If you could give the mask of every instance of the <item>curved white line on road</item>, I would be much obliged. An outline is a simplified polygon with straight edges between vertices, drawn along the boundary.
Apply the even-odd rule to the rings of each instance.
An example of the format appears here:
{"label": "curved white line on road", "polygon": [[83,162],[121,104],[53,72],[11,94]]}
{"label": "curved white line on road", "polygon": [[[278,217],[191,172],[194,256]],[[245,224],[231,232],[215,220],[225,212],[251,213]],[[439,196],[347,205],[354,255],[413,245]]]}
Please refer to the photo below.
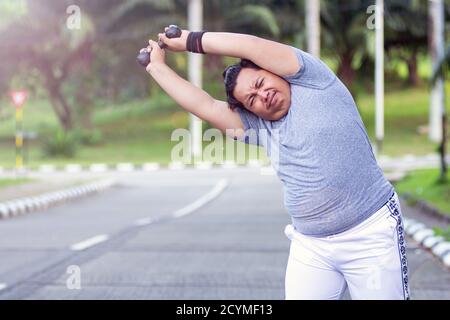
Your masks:
{"label": "curved white line on road", "polygon": [[8,286],[4,283],[0,283],[0,291],[6,289],[7,287]]}
{"label": "curved white line on road", "polygon": [[[173,215],[175,217],[179,217],[184,216],[198,209],[214,199],[225,189],[229,182],[225,179],[220,179],[211,191],[206,194],[192,203],[174,212]],[[96,245],[109,239],[109,235],[103,234],[88,239],[75,244],[69,248],[73,251],[81,251]],[[135,221],[135,226],[144,226],[149,224],[153,222],[153,218],[143,218]]]}
{"label": "curved white line on road", "polygon": [[136,220],[134,223],[135,226],[145,226],[152,223],[153,221],[153,219],[151,218],[141,218],[143,219]]}
{"label": "curved white line on road", "polygon": [[100,235],[93,237],[83,241],[75,244],[70,247],[71,250],[76,251],[81,251],[98,244],[105,241],[109,239],[108,235]]}
{"label": "curved white line on road", "polygon": [[200,198],[194,202],[174,212],[173,215],[175,217],[181,217],[191,213],[196,210],[203,206],[214,199],[215,198],[227,187],[228,183],[227,179],[221,179],[210,192]]}

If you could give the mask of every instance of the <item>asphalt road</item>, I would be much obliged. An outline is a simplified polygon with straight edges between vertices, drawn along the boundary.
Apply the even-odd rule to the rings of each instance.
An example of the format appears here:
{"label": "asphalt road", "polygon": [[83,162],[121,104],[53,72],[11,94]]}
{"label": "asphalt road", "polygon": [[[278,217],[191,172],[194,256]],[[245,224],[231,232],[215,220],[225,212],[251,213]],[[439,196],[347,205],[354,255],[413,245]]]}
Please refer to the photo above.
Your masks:
{"label": "asphalt road", "polygon": [[[288,255],[289,242],[282,231],[290,220],[283,206],[281,183],[272,175],[262,175],[258,168],[239,168],[231,170],[224,169],[141,172],[114,174],[118,184],[107,191],[42,211],[0,221],[0,299],[284,299],[284,276]],[[411,239],[408,250],[412,299],[450,299],[450,272],[427,252],[417,247]]]}

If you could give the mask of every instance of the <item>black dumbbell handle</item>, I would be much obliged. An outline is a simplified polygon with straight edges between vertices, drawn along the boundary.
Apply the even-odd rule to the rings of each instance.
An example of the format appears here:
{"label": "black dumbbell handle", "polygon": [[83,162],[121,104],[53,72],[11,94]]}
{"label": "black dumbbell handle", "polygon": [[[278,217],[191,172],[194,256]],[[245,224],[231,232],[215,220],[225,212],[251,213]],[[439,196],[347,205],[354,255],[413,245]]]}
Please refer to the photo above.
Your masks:
{"label": "black dumbbell handle", "polygon": [[[182,31],[178,26],[174,25],[170,25],[165,33],[165,35],[169,38],[177,38],[181,36]],[[150,63],[150,54],[146,49],[138,55],[136,61],[140,64],[145,67]],[[161,40],[158,40],[158,45],[159,45],[161,49],[163,49],[167,47]]]}

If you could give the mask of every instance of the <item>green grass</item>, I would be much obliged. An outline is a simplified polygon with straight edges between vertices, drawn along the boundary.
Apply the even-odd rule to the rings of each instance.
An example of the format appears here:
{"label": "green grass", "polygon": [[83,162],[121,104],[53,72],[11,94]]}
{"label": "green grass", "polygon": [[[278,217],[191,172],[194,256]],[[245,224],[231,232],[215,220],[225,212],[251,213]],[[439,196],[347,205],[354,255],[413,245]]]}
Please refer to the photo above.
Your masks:
{"label": "green grass", "polygon": [[439,170],[435,169],[429,169],[427,170],[420,170],[412,172],[404,179],[396,184],[396,189],[399,194],[409,193],[412,196],[413,200],[424,200],[443,212],[450,215],[450,174],[447,174],[447,183],[438,183]]}
{"label": "green grass", "polygon": [[[428,119],[429,93],[426,87],[410,88],[401,89],[391,92],[388,91],[385,96],[385,138],[383,143],[382,154],[393,156],[398,156],[406,154],[422,155],[437,152],[438,144],[431,142],[426,133],[419,133],[419,127],[428,125]],[[375,99],[372,94],[368,94],[358,96],[357,103],[362,118],[364,122],[371,141],[375,141],[375,125],[374,121],[375,111],[374,109]],[[446,82],[446,89],[449,93],[450,82]],[[450,99],[447,99],[447,104],[446,109],[450,111],[449,104]],[[449,140],[448,146],[450,146]]]}
{"label": "green grass", "polygon": [[448,226],[447,229],[442,228],[438,227],[434,227],[433,230],[437,236],[440,236],[444,238],[446,242],[447,241],[450,241],[450,226]]}
{"label": "green grass", "polygon": [[28,183],[32,181],[31,179],[25,178],[19,178],[15,179],[11,178],[4,178],[0,179],[0,188],[4,188],[17,185]]}

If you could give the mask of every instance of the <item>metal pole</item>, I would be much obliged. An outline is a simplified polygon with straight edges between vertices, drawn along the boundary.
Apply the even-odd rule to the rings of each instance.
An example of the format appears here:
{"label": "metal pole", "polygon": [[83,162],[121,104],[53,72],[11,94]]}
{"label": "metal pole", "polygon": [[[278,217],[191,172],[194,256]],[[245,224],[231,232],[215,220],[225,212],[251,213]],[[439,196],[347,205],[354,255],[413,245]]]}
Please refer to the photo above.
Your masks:
{"label": "metal pole", "polygon": [[320,57],[320,0],[307,0],[305,4],[306,20],[307,42],[307,48],[308,52],[317,57]]}
{"label": "metal pole", "polygon": [[16,134],[15,138],[16,154],[16,159],[15,164],[16,174],[21,173],[22,173],[23,169],[23,109],[20,107],[16,107],[15,120],[16,118]]}
{"label": "metal pole", "polygon": [[383,139],[384,139],[384,0],[376,0],[375,22],[376,32],[376,49],[375,72],[375,103],[376,113],[375,117],[376,151],[377,155],[381,152]]}
{"label": "metal pole", "polygon": [[[190,118],[191,146],[191,157],[194,157],[194,161],[201,157],[202,149],[202,120],[191,114]],[[203,27],[203,4],[202,0],[189,0],[188,7],[188,26],[190,31],[200,31]],[[202,88],[202,54],[188,53],[188,77],[190,82],[200,88]]]}
{"label": "metal pole", "polygon": [[[429,0],[429,48],[433,66],[433,70],[436,69],[437,64],[444,54],[444,0]],[[436,142],[440,142],[442,139],[442,118],[444,110],[444,85],[443,80],[440,76],[437,80],[431,91],[430,100],[429,127],[429,140]]]}

